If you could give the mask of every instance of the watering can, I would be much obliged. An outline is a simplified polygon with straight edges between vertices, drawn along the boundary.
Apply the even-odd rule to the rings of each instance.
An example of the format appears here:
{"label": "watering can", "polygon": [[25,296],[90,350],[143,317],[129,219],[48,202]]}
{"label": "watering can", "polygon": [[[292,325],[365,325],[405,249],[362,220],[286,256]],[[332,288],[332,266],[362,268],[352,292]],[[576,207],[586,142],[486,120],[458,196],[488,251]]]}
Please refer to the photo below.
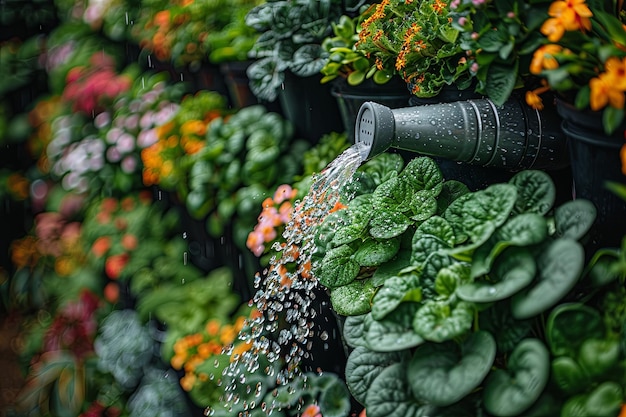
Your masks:
{"label": "watering can", "polygon": [[482,98],[447,103],[431,104],[394,109],[369,101],[362,104],[358,113],[355,126],[355,141],[363,160],[367,160],[389,149],[393,148],[470,164],[516,171],[532,168],[537,169],[555,170],[567,167],[569,162],[566,138],[561,129],[561,120],[556,111],[539,111],[531,108],[518,98],[511,98],[501,106],[496,106],[490,99]]}

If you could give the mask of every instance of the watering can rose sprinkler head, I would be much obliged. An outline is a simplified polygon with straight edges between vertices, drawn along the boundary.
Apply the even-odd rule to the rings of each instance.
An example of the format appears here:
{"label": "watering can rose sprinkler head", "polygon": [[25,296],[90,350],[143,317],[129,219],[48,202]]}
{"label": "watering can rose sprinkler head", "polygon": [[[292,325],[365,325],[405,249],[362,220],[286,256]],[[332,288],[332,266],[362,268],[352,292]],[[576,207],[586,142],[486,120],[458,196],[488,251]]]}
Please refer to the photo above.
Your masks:
{"label": "watering can rose sprinkler head", "polygon": [[391,148],[399,149],[460,162],[515,171],[529,168],[544,169],[558,169],[566,167],[569,163],[565,137],[560,128],[560,119],[554,114],[539,112],[529,107],[519,99],[511,99],[499,108],[489,99],[470,100],[393,109],[374,102],[365,102],[358,112],[355,128],[355,143],[363,162]]}

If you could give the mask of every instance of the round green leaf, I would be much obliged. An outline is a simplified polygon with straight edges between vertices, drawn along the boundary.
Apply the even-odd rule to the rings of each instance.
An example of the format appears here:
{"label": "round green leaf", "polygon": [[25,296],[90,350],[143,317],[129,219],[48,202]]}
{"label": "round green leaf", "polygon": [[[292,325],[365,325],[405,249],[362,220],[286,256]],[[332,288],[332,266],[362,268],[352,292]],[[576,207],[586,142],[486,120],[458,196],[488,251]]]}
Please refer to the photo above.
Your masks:
{"label": "round green leaf", "polygon": [[441,342],[458,337],[470,330],[473,321],[474,307],[472,303],[461,301],[455,304],[442,301],[431,301],[425,303],[417,312],[413,320],[413,328],[415,332],[426,340],[437,342]]}
{"label": "round green leaf", "polygon": [[582,344],[579,351],[578,360],[582,369],[590,376],[600,376],[617,365],[621,352],[621,347],[619,341],[615,340],[608,340],[587,338]]}
{"label": "round green leaf", "polygon": [[553,360],[551,365],[552,375],[554,382],[561,390],[567,394],[574,394],[585,389],[589,381],[578,363],[570,357],[566,356],[562,356]]}
{"label": "round green leaf", "polygon": [[616,416],[622,406],[623,398],[623,388],[615,382],[607,381],[598,386],[589,394],[585,403],[585,408],[587,411],[589,416],[602,417],[607,417]]}
{"label": "round green leaf", "polygon": [[371,219],[369,232],[371,236],[377,239],[390,239],[404,233],[413,222],[412,220],[402,213],[397,211],[381,211],[376,213],[377,215]]}
{"label": "round green leaf", "polygon": [[425,416],[421,410],[423,406],[412,396],[407,382],[405,366],[400,363],[387,366],[374,380],[367,392],[366,399],[366,408],[368,417],[423,417]]}
{"label": "round green leaf", "polygon": [[329,288],[334,288],[349,284],[356,278],[360,270],[360,266],[353,258],[353,250],[347,245],[343,245],[329,250],[323,260],[318,278],[320,283]]}
{"label": "round green leaf", "polygon": [[322,389],[319,399],[319,404],[322,414],[326,417],[345,417],[350,411],[351,406],[349,393],[347,387],[341,380],[334,378],[333,382]]}
{"label": "round green leaf", "polygon": [[346,382],[351,393],[358,402],[365,405],[367,392],[375,378],[388,366],[393,364],[400,363],[409,358],[406,351],[389,352],[387,353],[375,352],[363,347],[356,347],[350,354],[347,359],[345,370]]}
{"label": "round green leaf", "polygon": [[331,292],[330,299],[334,310],[339,314],[345,316],[361,315],[367,313],[371,310],[371,300],[376,290],[372,284],[371,279],[356,280],[347,285],[335,288]]}
{"label": "round green leaf", "polygon": [[395,239],[377,240],[371,239],[367,240],[359,247],[354,255],[355,261],[361,266],[369,267],[370,266],[377,266],[391,259],[398,252],[400,245],[400,239],[394,238]]}
{"label": "round green leaf", "polygon": [[480,331],[471,335],[460,347],[451,341],[443,344],[428,343],[417,347],[409,364],[407,377],[413,393],[416,397],[428,403],[440,406],[447,406],[459,401],[475,389],[482,381],[490,370],[496,355],[496,344],[492,335],[488,332]]}
{"label": "round green leaf", "polygon": [[343,337],[346,344],[351,347],[355,348],[361,346],[366,348],[367,344],[364,338],[365,327],[364,325],[365,317],[367,317],[367,313],[362,315],[354,316],[350,316],[346,317],[344,322],[342,331]]}
{"label": "round green leaf", "polygon": [[534,258],[530,252],[524,248],[511,247],[497,258],[493,269],[493,273],[486,279],[478,279],[472,282],[461,285],[456,288],[456,294],[463,300],[482,303],[498,301],[510,297],[530,284],[535,276],[537,267]]}
{"label": "round green leaf", "polygon": [[595,207],[590,201],[582,199],[578,199],[569,201],[556,208],[554,217],[557,235],[566,238],[577,240],[584,236],[594,223],[597,211]]}
{"label": "round green leaf", "polygon": [[485,383],[483,397],[485,409],[490,413],[498,417],[517,416],[532,406],[542,393],[549,379],[549,352],[540,340],[534,339],[524,339],[514,350],[509,358],[506,370],[496,370],[489,375]]}
{"label": "round green leaf", "polygon": [[402,350],[417,346],[424,342],[424,339],[413,331],[412,324],[412,320],[416,310],[420,306],[416,303],[402,303],[397,309],[392,312],[382,320],[373,320],[368,323],[365,338],[370,349],[381,352],[386,352]]}
{"label": "round green leaf", "polygon": [[604,336],[605,330],[602,316],[594,309],[581,303],[564,303],[556,307],[550,314],[546,322],[546,340],[551,351],[554,356],[565,356],[576,357],[578,353],[581,343],[588,338],[596,338],[600,339]]}
{"label": "round green leaf", "polygon": [[381,289],[374,295],[372,309],[372,314],[373,318],[380,320],[393,311],[407,298],[410,298],[410,301],[421,301],[421,294],[419,278],[413,274],[408,275],[398,276],[392,277],[385,281]]}
{"label": "round green leaf", "polygon": [[537,262],[539,273],[538,282],[529,289],[516,294],[512,300],[512,312],[515,317],[521,319],[533,317],[545,311],[554,305],[560,300],[573,288],[581,274],[584,267],[584,249],[578,242],[568,239],[557,239],[549,244],[539,255]]}
{"label": "round green leaf", "polygon": [[514,208],[514,213],[534,213],[544,215],[551,209],[554,204],[556,195],[556,188],[552,179],[547,173],[537,170],[525,170],[517,173],[508,181],[517,187],[518,193]]}

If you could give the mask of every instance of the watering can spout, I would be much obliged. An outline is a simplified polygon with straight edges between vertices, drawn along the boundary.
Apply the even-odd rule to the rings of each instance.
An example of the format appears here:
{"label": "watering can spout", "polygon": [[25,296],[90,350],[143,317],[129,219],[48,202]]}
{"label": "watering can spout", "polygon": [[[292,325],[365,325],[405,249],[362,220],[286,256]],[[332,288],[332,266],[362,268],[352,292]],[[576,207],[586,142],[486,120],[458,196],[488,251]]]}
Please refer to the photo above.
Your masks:
{"label": "watering can spout", "polygon": [[560,120],[556,113],[535,111],[520,100],[514,98],[499,107],[487,98],[393,109],[374,102],[366,102],[360,107],[355,126],[355,142],[364,161],[393,148],[486,167],[495,167],[513,171],[531,168],[553,170],[566,167],[569,163],[565,137],[560,128]]}

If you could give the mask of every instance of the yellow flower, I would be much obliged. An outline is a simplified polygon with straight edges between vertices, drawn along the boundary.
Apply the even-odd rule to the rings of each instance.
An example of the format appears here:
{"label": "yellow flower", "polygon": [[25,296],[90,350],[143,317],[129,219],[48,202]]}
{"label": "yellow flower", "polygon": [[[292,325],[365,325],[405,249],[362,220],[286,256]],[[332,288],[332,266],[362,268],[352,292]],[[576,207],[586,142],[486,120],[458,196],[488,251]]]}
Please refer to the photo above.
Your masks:
{"label": "yellow flower", "polygon": [[192,389],[195,384],[196,380],[196,376],[193,374],[188,373],[183,376],[180,380],[180,384],[183,389],[188,392]]}
{"label": "yellow flower", "polygon": [[590,88],[590,106],[592,110],[597,111],[602,109],[608,105],[617,109],[623,109],[625,99],[624,92],[615,85],[613,81],[613,77],[607,73],[601,73],[598,77],[591,79],[589,84]]}
{"label": "yellow flower", "polygon": [[547,37],[550,42],[558,42],[562,37],[565,32],[565,27],[562,21],[558,18],[549,18],[541,25],[540,32]]}
{"label": "yellow flower", "polygon": [[558,0],[551,3],[548,13],[551,17],[559,19],[566,30],[570,31],[579,30],[591,30],[591,22],[589,18],[594,15],[585,3],[585,0]]}
{"label": "yellow flower", "polygon": [[552,44],[540,46],[534,53],[530,66],[530,72],[533,74],[539,74],[545,69],[551,70],[559,67],[558,61],[553,56],[559,53],[564,49],[560,45]]}

